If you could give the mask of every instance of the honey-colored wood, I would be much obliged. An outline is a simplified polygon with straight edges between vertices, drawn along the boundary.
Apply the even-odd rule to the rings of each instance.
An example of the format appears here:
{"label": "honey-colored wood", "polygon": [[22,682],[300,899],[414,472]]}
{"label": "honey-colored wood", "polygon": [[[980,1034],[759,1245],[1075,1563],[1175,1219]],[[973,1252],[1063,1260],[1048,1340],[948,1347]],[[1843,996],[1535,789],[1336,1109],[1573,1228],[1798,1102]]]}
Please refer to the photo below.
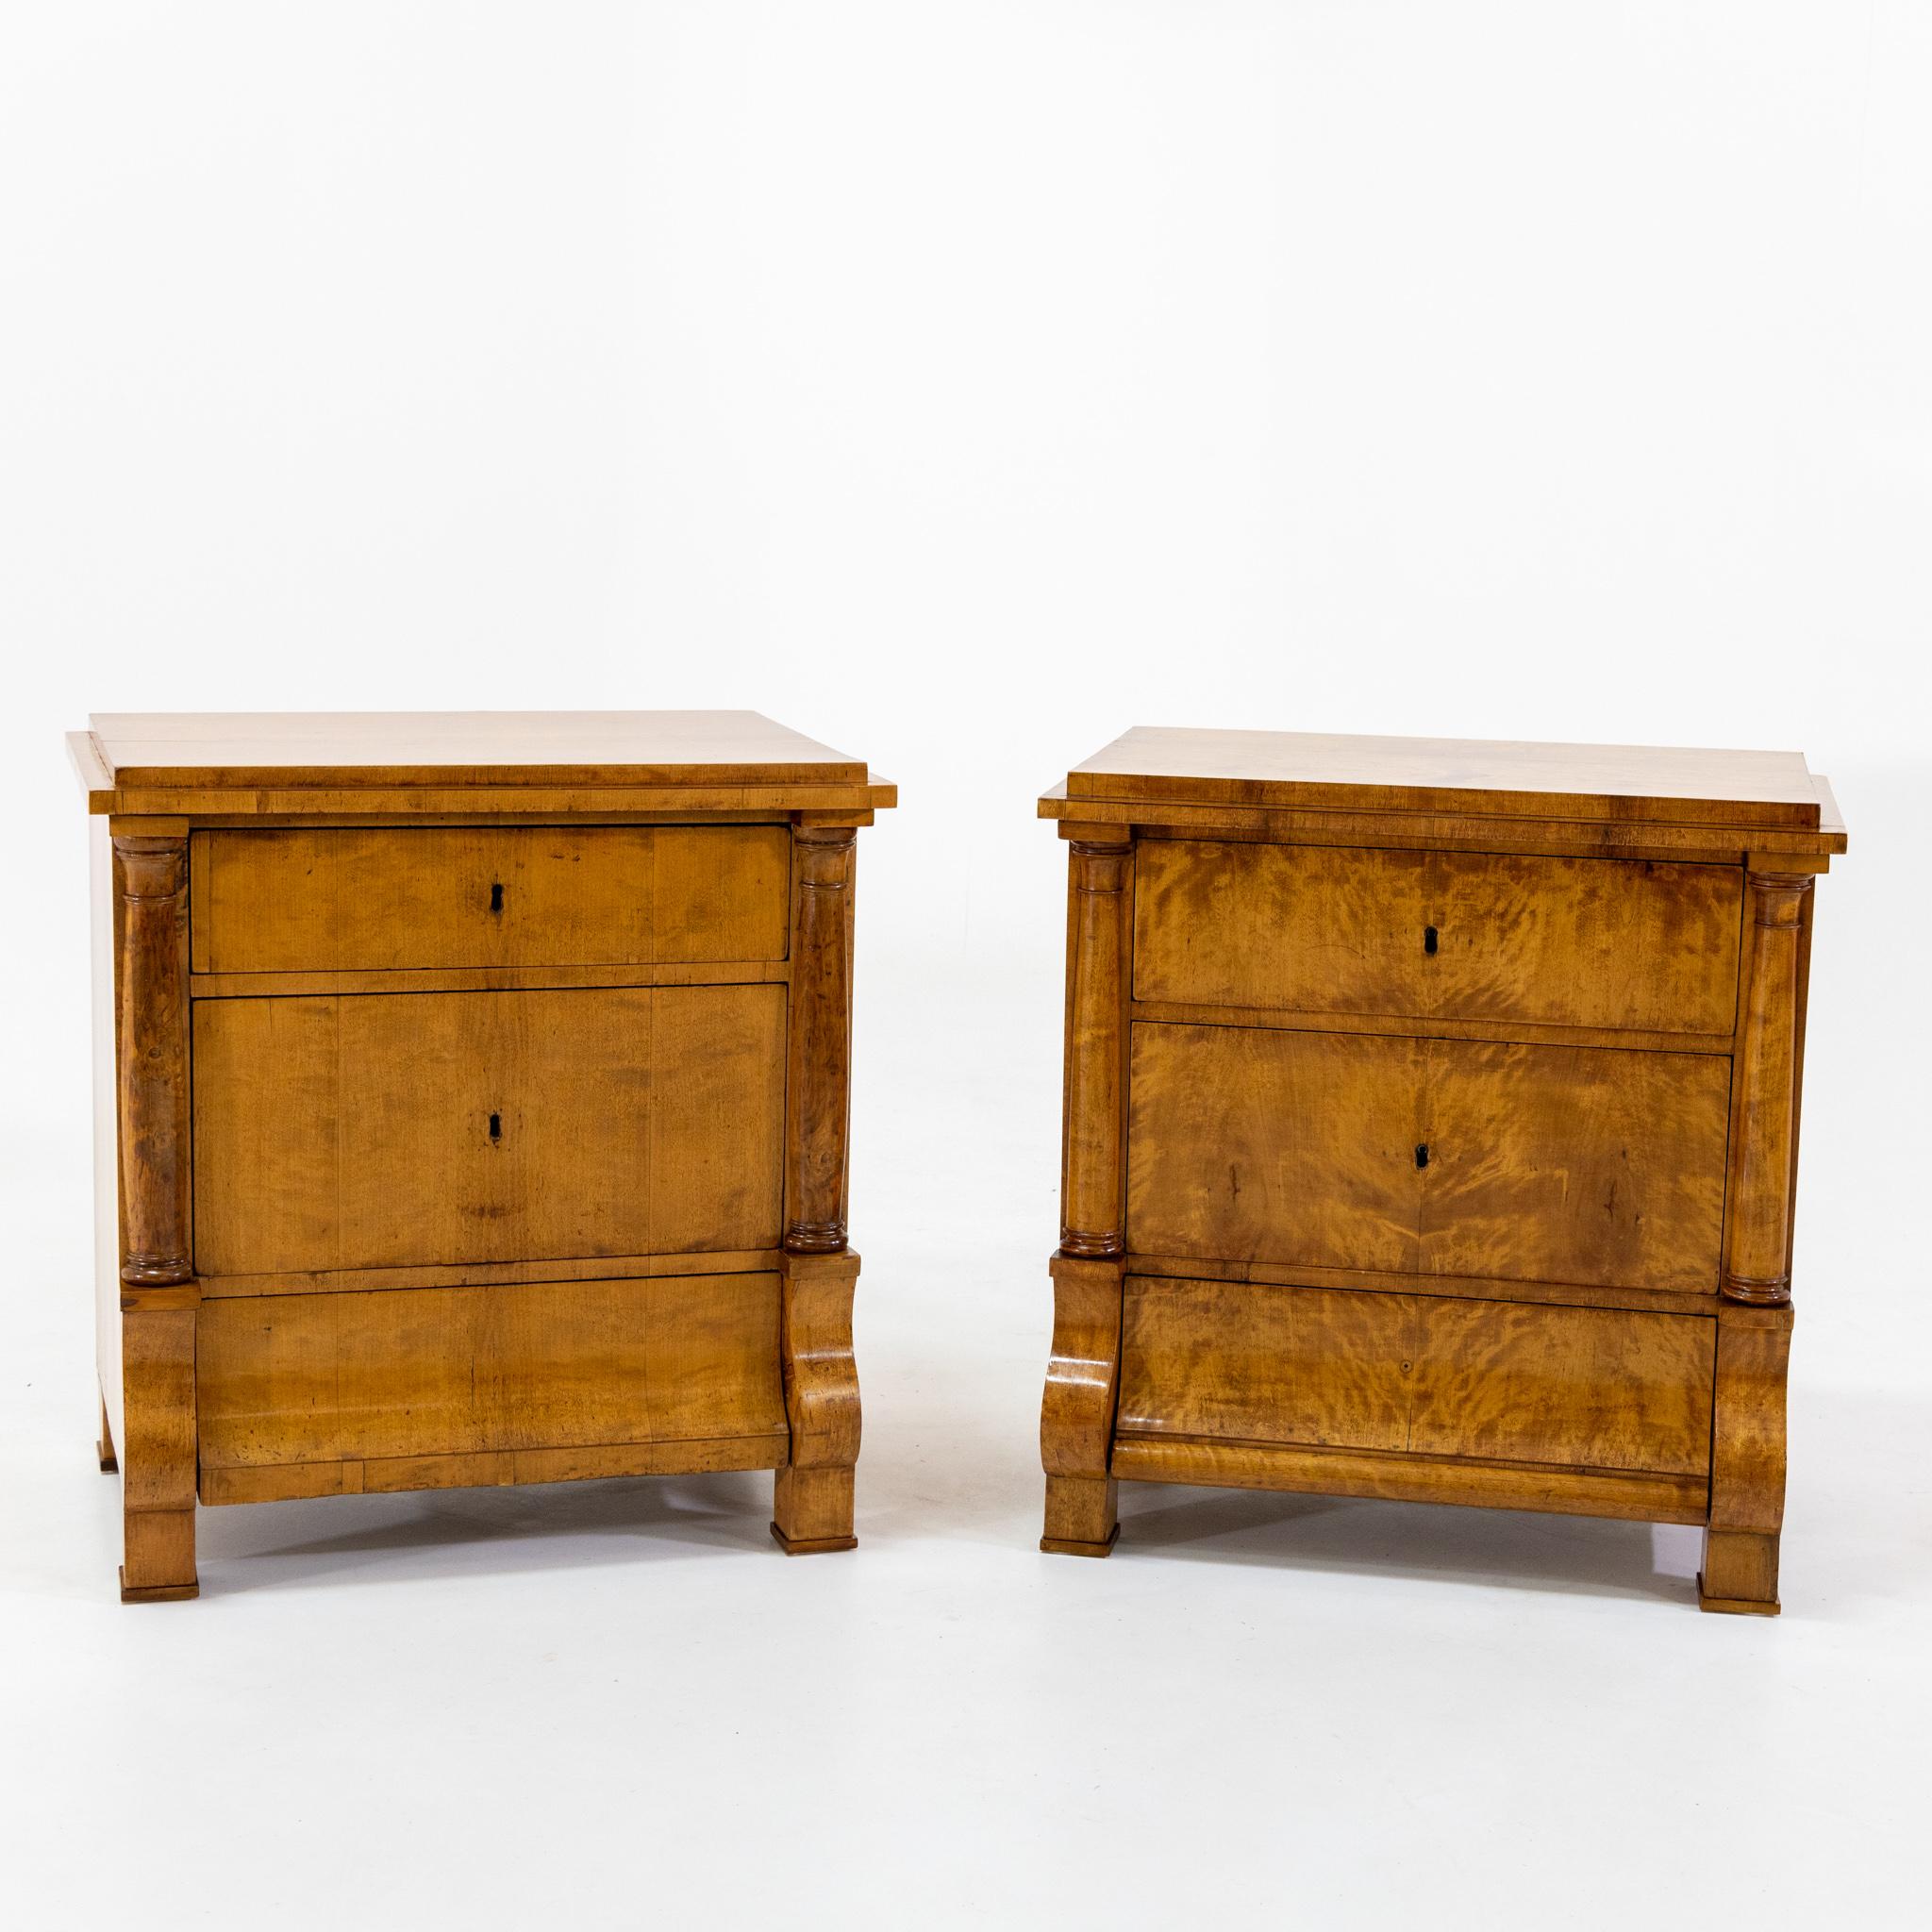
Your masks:
{"label": "honey-colored wood", "polygon": [[120,1187],[119,969],[122,903],[109,819],[92,818],[88,824],[90,891],[91,1035],[93,1175],[92,1208],[95,1368],[103,1412],[102,1446],[124,1439],[123,1282],[120,1274],[124,1258]]}
{"label": "honey-colored wood", "polygon": [[[1699,1601],[1707,1609],[1775,1611],[1785,1457],[1788,1293],[1814,880],[1847,841],[1828,787],[1795,755],[1137,730],[1075,770],[1039,807],[1060,824],[1081,882],[1132,904],[1117,948],[1077,896],[1070,921],[1063,1219],[1105,1237],[1125,1167],[1120,1245],[1094,1284],[1068,1281],[1057,1264],[1054,1358],[1042,1406],[1045,1548],[1104,1555],[1122,1478],[1310,1491],[1696,1524],[1707,1529]],[[1108,854],[1106,873],[1080,878],[1084,854]]]}
{"label": "honey-colored wood", "polygon": [[780,1465],[787,1451],[787,1435],[780,1429],[763,1434],[696,1441],[608,1444],[565,1448],[469,1452],[442,1455],[203,1469],[199,1502],[211,1507],[351,1494],[577,1481],[613,1477],[767,1470]]}
{"label": "honey-colored wood", "polygon": [[849,789],[869,784],[864,764],[752,711],[215,711],[160,714],[116,711],[92,716],[87,751],[75,757],[84,785],[96,791],[104,782],[125,792],[250,792],[258,789],[383,792],[405,787],[518,787],[524,783],[568,789],[788,787],[799,794],[796,806],[824,808],[814,789]]}
{"label": "honey-colored wood", "polygon": [[1119,1433],[1370,1450],[1704,1477],[1709,1466],[1714,1324],[1712,1318],[1209,1281],[1130,1278],[1126,1289]]}
{"label": "honey-colored wood", "polygon": [[1697,1580],[1699,1608],[1707,1612],[1772,1616],[1779,1614],[1778,1587],[1779,1538],[1775,1535],[1711,1529],[1706,1531],[1704,1564]]}
{"label": "honey-colored wood", "polygon": [[187,965],[187,841],[174,837],[116,836],[114,848],[119,887],[118,1030],[123,1245],[122,1280],[137,1284],[175,1284],[192,1278]]}
{"label": "honey-colored wood", "polygon": [[1748,874],[1754,928],[1745,1018],[1738,1062],[1740,1121],[1732,1154],[1730,1246],[1723,1292],[1737,1302],[1776,1306],[1790,1300],[1789,1262],[1800,1038],[1799,1005],[1803,907],[1814,885],[1810,874],[1753,871]]}
{"label": "honey-colored wood", "polygon": [[1123,1341],[1123,1271],[1119,1259],[1071,1257],[1060,1253],[1049,1264],[1055,1286],[1055,1321],[1041,1425],[1041,1459],[1047,1477],[1047,1526],[1041,1547],[1077,1554],[1105,1555],[1117,1535],[1116,1491],[1108,1474],[1108,1456],[1115,1422]]}
{"label": "honey-colored wood", "polygon": [[1847,850],[1843,827],[1822,822],[1817,830],[1786,830],[1639,820],[1501,817],[1453,809],[1409,812],[1364,808],[1258,807],[1089,797],[1071,799],[1058,787],[1037,802],[1040,817],[1084,824],[1091,837],[1133,835],[1136,843],[1178,837],[1400,850],[1452,850],[1509,855],[1621,858],[1642,862],[1741,863],[1748,851],[1800,869]]}
{"label": "honey-colored wood", "polygon": [[105,1398],[99,1400],[100,1417],[100,1431],[96,1446],[98,1465],[102,1473],[119,1473],[118,1457],[114,1443],[112,1421],[108,1413]]}
{"label": "honey-colored wood", "polygon": [[1730,1038],[1741,886],[1735,867],[1159,840],[1147,841],[1136,867],[1135,999],[1323,1013],[1660,1031]]}
{"label": "honey-colored wood", "polygon": [[1437,1277],[1411,1273],[1156,1255],[1131,1250],[1125,1259],[1128,1274],[1388,1291],[1426,1296],[1483,1296],[1523,1304],[1622,1308],[1639,1311],[1710,1315],[1713,1311],[1710,1292],[1677,1292],[1646,1289],[1635,1290],[1477,1275]]}
{"label": "honey-colored wood", "polygon": [[[186,839],[180,836],[117,834],[113,837],[115,1034],[118,1100],[123,1503],[124,1556],[120,1575],[124,1602],[172,1601],[197,1593],[193,1513],[196,1407],[192,1236]],[[135,1310],[129,1298],[143,1290],[168,1291],[191,1305]]]}
{"label": "honey-colored wood", "polygon": [[[1354,1033],[1368,1025],[1380,1035],[1423,1039],[1487,1041],[1504,1044],[1606,1047],[1635,1051],[1690,1052],[1730,1058],[1734,1036],[1639,1029],[1558,1026],[1521,1021],[1468,1021],[1386,1014],[1323,1013],[1286,1008],[1232,1008],[1200,1003],[1134,1000],[1127,1007],[1128,1024],[1237,1025],[1255,1029],[1324,1033]],[[191,995],[199,996],[200,981],[191,976]]]}
{"label": "honey-colored wood", "polygon": [[539,824],[572,818],[599,822],[688,822],[697,813],[713,822],[766,822],[836,812],[851,824],[869,823],[874,810],[896,804],[896,787],[874,776],[860,784],[755,783],[721,782],[701,787],[669,782],[629,786],[408,784],[386,787],[264,787],[255,790],[129,787],[89,792],[90,809],[96,813],[180,816],[206,829],[304,824],[458,824],[503,816]]}
{"label": "honey-colored wood", "polygon": [[1821,823],[1820,796],[1801,753],[1335,736],[1307,733],[1136,727],[1072,771],[1067,781],[1068,798],[1270,806],[1305,804],[1416,812],[1447,809],[1502,815],[1815,829]]}
{"label": "honey-colored wood", "polygon": [[1111,1476],[1093,1478],[1048,1474],[1045,1484],[1044,1529],[1040,1545],[1041,1552],[1100,1557],[1108,1555],[1119,1536],[1117,1484]]}
{"label": "honey-colored wood", "polygon": [[197,974],[301,974],[551,965],[634,965],[722,960],[774,961],[785,958],[790,850],[787,829],[778,825],[502,827],[484,825],[412,832],[341,827],[197,833],[194,969]]}
{"label": "honey-colored wood", "polygon": [[851,975],[856,836],[849,828],[797,829],[793,839],[797,885],[791,1008],[791,1059],[786,1121],[788,1212],[783,1245],[792,1254],[835,1254],[846,1244]]}
{"label": "honey-colored wood", "polygon": [[1706,1522],[1708,1485],[1700,1477],[1550,1468],[1528,1464],[1485,1464],[1467,1458],[1435,1458],[1412,1453],[1333,1449],[1267,1442],[1238,1443],[1172,1437],[1120,1438],[1112,1457],[1116,1479],[1298,1491],[1385,1500],[1439,1503],[1688,1524]]}
{"label": "honey-colored wood", "polygon": [[1407,1448],[1416,1340],[1416,1307],[1408,1296],[1191,1280],[1135,1278],[1126,1287],[1118,1427],[1123,1434],[1169,1434],[1231,1441],[1278,1441],[1317,1446],[1391,1450]]}
{"label": "honey-colored wood", "polygon": [[1786,1390],[1793,1313],[1789,1304],[1761,1306],[1725,1299],[1719,1309],[1711,1463],[1711,1507],[1699,1600],[1703,1608],[1774,1615],[1778,1607],[1778,1568],[1786,1478]]}
{"label": "honey-colored wood", "polygon": [[859,1257],[852,1254],[787,1254],[782,1258],[780,1336],[785,1408],[790,1427],[791,1457],[775,1479],[772,1532],[790,1555],[818,1553],[854,1547],[854,1470],[860,1445],[860,1403],[852,1336],[852,1307]]}
{"label": "honey-colored wood", "polygon": [[790,985],[790,961],[780,960],[724,960],[632,965],[502,967],[189,974],[191,1000],[329,993],[361,994],[483,991],[556,991],[589,988],[760,984]]}
{"label": "honey-colored wood", "polygon": [[[205,1276],[197,1284],[204,1298],[339,1292],[355,1293],[373,1290],[658,1276],[689,1272],[690,1254],[570,1257],[420,1266],[322,1270]],[[702,1257],[706,1274],[775,1272],[782,1257],[776,1248],[705,1251]]]}
{"label": "honey-colored wood", "polygon": [[123,1323],[125,1431],[121,1447],[124,1519],[124,1558],[119,1577],[125,1602],[178,1600],[198,1594],[194,1523],[196,1459],[196,1313],[189,1307],[125,1313]]}
{"label": "honey-colored wood", "polygon": [[788,1556],[835,1553],[858,1546],[852,1528],[854,1517],[855,1473],[850,1468],[780,1469],[774,1477],[774,1516],[770,1525],[771,1534]]}
{"label": "honey-colored wood", "polygon": [[851,1547],[860,1414],[851,1314],[858,1260],[846,1247],[854,834],[896,796],[858,762],[750,713],[102,716],[68,743],[93,821],[100,1458],[123,1473],[128,1601],[193,1595],[195,1504],[754,1468],[775,1471],[774,1528],[791,1552]]}
{"label": "honey-colored wood", "polygon": [[1168,1255],[1679,1291],[1716,1290],[1723,1215],[1729,1065],[1718,1057],[1140,1024],[1133,1028],[1129,1238],[1134,1249]]}
{"label": "honey-colored wood", "polygon": [[[198,1265],[203,1274],[487,1262],[621,1254],[686,1254],[777,1246],[784,1091],[785,990],[758,986],[218,1001],[195,1007]],[[729,1158],[718,1136],[728,1122]]]}
{"label": "honey-colored wood", "polygon": [[1074,838],[1070,842],[1061,1233],[1059,1253],[1072,1258],[1123,1254],[1124,1020],[1133,880],[1133,847],[1127,843]]}
{"label": "honey-colored wood", "polygon": [[204,1301],[198,1318],[201,1469],[207,1470],[661,1442],[783,1441],[787,1425],[778,1368],[779,1280],[768,1274],[382,1291],[359,1294]]}
{"label": "honey-colored wood", "polygon": [[1418,1297],[1408,1448],[1422,1453],[1706,1478],[1709,1470],[1715,1323],[1710,1317]]}

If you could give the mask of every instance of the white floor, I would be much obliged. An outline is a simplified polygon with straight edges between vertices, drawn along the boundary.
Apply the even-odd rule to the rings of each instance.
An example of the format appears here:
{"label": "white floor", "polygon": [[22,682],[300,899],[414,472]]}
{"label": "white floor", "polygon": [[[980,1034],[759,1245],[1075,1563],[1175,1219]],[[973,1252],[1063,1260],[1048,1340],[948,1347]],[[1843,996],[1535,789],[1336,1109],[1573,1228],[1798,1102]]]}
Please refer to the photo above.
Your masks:
{"label": "white floor", "polygon": [[970,1249],[874,1202],[859,1309],[867,1426],[856,1554],[787,1561],[767,1539],[769,1477],[738,1476],[387,1497],[202,1511],[199,1603],[125,1609],[115,1599],[117,1484],[93,1471],[82,1294],[24,1297],[23,1346],[0,1417],[11,1525],[1,1551],[7,1703],[0,1861],[27,1927],[967,1924],[1515,1926],[1920,1924],[1927,1697],[1924,1393],[1887,1392],[1871,1338],[1828,1312],[1799,1329],[1784,1616],[1776,1622],[1697,1614],[1694,1531],[1560,1518],[1187,1490],[1127,1490],[1120,1546],[1107,1563],[1040,1556],[1035,1425],[1049,1307],[1043,1263],[1053,1196],[1034,1179],[990,1240]]}

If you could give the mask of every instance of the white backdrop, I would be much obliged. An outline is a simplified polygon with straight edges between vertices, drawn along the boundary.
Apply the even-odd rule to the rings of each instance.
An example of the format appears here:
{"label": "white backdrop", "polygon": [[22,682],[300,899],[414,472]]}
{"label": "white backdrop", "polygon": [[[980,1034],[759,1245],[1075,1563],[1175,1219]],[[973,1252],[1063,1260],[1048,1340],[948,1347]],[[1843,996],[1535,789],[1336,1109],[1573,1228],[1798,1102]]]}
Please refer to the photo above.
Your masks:
{"label": "white backdrop", "polygon": [[[291,6],[9,6],[0,28],[0,599],[12,1047],[0,1137],[14,1294],[2,1323],[0,1676],[0,1877],[44,1924],[287,1923],[790,1922],[1351,1923],[1592,1924],[1747,1909],[1757,1923],[1904,1922],[1904,1804],[1931,1703],[1922,1641],[1932,1546],[1917,1446],[1932,1420],[1923,1262],[1927,652],[1932,637],[1932,11],[1908,0],[1549,0]],[[751,1478],[205,1512],[200,1605],[125,1612],[112,1599],[114,1507],[90,1450],[84,824],[58,740],[92,709],[620,707],[751,706],[873,761],[904,799],[861,842],[855,1226],[867,1417],[858,1556],[789,1566],[765,1554],[763,1495]],[[1034,1435],[1056,1210],[1062,856],[1034,794],[1132,722],[1801,748],[1836,781],[1853,848],[1821,888],[1805,1128],[1785,1618],[1766,1625],[1690,1612],[1695,1538],[1621,1525],[1188,1491],[1141,1492],[1106,1566],[1040,1558]]]}

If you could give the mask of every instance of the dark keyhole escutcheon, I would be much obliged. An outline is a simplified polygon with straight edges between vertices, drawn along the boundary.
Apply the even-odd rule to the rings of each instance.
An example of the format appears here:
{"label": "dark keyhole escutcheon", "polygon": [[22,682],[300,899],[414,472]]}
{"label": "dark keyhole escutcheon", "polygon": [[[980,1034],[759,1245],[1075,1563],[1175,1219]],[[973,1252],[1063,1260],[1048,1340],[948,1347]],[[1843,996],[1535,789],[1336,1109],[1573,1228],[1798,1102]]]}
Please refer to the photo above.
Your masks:
{"label": "dark keyhole escutcheon", "polygon": [[1430,1151],[1428,1143],[1417,1143],[1414,1152],[1415,1164],[1418,1170],[1425,1168],[1429,1162]]}
{"label": "dark keyhole escutcheon", "polygon": [[491,890],[490,909],[492,913],[501,913],[504,908],[504,900],[505,887],[499,882],[491,884]]}
{"label": "dark keyhole escutcheon", "polygon": [[501,1140],[501,1115],[496,1112],[491,1112],[489,1116],[489,1136],[493,1142]]}
{"label": "dark keyhole escutcheon", "polygon": [[1433,925],[1425,925],[1424,932],[1424,949],[1426,955],[1434,956],[1438,951],[1438,928]]}

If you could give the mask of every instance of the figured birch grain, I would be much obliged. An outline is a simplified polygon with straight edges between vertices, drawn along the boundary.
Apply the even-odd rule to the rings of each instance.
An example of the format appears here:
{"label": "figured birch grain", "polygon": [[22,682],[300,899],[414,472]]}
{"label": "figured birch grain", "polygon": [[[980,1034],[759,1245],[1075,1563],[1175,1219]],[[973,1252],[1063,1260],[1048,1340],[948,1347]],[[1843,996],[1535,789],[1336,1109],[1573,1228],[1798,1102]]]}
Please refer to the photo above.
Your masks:
{"label": "figured birch grain", "polygon": [[124,1597],[148,1603],[195,1594],[195,1505],[752,1468],[776,1472],[775,1526],[791,1552],[851,1547],[860,1418],[851,1316],[858,1264],[846,1238],[855,833],[896,796],[861,763],[751,713],[107,714],[68,743],[90,808],[95,914],[99,1455],[124,1480]]}
{"label": "figured birch grain", "polygon": [[[1783,1507],[1790,1279],[1814,882],[1847,841],[1829,787],[1795,754],[1381,739],[1154,727],[1130,730],[1039,800],[1072,849],[1062,1246],[1041,1429],[1047,1550],[1105,1555],[1122,1479],[1463,1503],[1706,1525],[1705,1609],[1775,1612]],[[1108,1256],[1105,1280],[1068,1278],[1069,1254]],[[1132,904],[1118,945],[1096,908]]]}

